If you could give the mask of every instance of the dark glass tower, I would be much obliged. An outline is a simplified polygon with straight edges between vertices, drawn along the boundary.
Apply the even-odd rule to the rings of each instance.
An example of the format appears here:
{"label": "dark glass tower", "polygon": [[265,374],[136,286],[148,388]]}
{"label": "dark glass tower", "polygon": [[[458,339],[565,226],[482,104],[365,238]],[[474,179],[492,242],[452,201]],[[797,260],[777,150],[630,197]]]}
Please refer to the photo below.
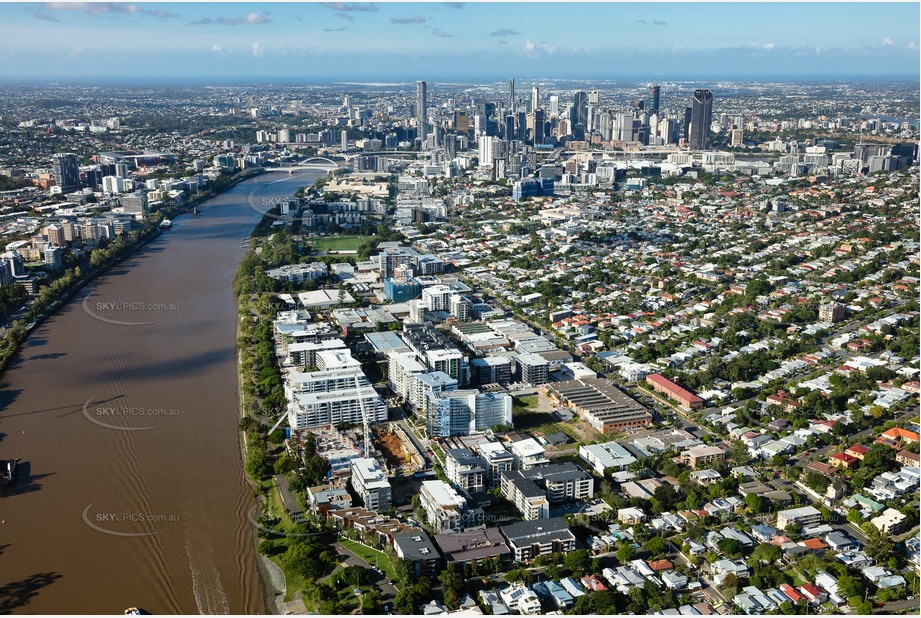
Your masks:
{"label": "dark glass tower", "polygon": [[654,85],[649,88],[649,93],[651,97],[651,104],[649,110],[651,114],[659,114],[660,96],[660,85]]}
{"label": "dark glass tower", "polygon": [[710,90],[704,89],[699,89],[694,92],[692,100],[692,108],[689,132],[689,141],[691,150],[704,150],[709,148],[710,142],[710,128],[712,120],[712,108],[713,96]]}

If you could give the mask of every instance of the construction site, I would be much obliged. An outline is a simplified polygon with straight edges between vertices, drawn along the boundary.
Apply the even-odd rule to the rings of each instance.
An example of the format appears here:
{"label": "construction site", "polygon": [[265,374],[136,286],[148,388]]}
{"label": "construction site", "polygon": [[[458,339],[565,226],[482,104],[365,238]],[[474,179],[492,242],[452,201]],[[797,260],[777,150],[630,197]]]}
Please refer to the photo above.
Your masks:
{"label": "construction site", "polygon": [[425,461],[423,455],[419,452],[400,426],[395,424],[380,424],[372,428],[373,441],[376,449],[380,451],[389,471],[396,476],[409,475],[424,467]]}

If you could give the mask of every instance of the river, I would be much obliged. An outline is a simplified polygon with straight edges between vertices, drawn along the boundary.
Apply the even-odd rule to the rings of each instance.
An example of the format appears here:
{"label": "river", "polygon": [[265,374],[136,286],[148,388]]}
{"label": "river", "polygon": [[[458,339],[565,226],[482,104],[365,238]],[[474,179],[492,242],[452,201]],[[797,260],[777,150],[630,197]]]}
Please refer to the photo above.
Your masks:
{"label": "river", "polygon": [[243,182],[199,206],[199,216],[182,215],[169,230],[78,293],[74,299],[34,330],[0,382],[0,458],[20,457],[22,461],[19,483],[0,488],[0,613],[119,613],[132,605],[157,614],[266,613],[248,514],[256,501],[241,468],[235,341],[236,310],[230,284],[245,249],[241,244],[260,217],[249,202],[261,209],[323,175],[313,171],[292,175],[268,174]]}

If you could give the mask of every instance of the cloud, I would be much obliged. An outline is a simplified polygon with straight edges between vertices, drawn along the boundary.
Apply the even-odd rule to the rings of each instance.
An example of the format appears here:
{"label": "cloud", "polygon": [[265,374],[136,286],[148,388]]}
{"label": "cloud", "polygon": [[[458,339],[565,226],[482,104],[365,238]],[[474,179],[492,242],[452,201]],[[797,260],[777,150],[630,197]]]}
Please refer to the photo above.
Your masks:
{"label": "cloud", "polygon": [[209,25],[216,24],[229,26],[244,25],[253,25],[258,24],[271,23],[272,20],[262,13],[258,13],[252,12],[240,18],[222,17],[218,17],[214,19],[206,17],[200,19],[189,23],[191,25]]}
{"label": "cloud", "polygon": [[341,32],[346,31],[349,29],[346,27],[340,27],[338,28],[324,28],[322,29],[326,32]]}
{"label": "cloud", "polygon": [[885,46],[890,47],[895,45],[895,41],[890,37],[889,38],[888,36],[883,38],[882,42],[883,46]]}
{"label": "cloud", "polygon": [[440,38],[450,38],[454,36],[443,31],[439,29],[434,29],[432,32],[433,36]]}
{"label": "cloud", "polygon": [[341,19],[351,22],[353,22],[355,17],[346,13],[335,13],[334,16]]}
{"label": "cloud", "polygon": [[460,9],[464,8],[465,4],[464,2],[442,2],[441,5],[449,8]]}
{"label": "cloud", "polygon": [[776,48],[775,44],[770,42],[762,45],[753,42],[748,44],[748,47],[754,49],[762,49],[770,51]]}
{"label": "cloud", "polygon": [[491,37],[503,37],[510,36],[519,35],[520,33],[514,30],[506,28],[502,28],[498,30],[491,33],[490,34]]}
{"label": "cloud", "polygon": [[557,47],[549,42],[543,41],[533,42],[528,38],[522,48],[522,52],[527,56],[532,57],[536,57],[542,54],[547,55],[552,55],[557,51]]}
{"label": "cloud", "polygon": [[659,26],[663,26],[667,25],[667,22],[659,20],[655,20],[651,23],[654,25]]}
{"label": "cloud", "polygon": [[253,56],[260,59],[264,57],[265,53],[265,48],[262,44],[258,42],[254,42],[251,47],[251,51]]}
{"label": "cloud", "polygon": [[69,50],[68,56],[72,58],[76,58],[84,52],[84,48],[82,45],[78,45],[78,46]]}
{"label": "cloud", "polygon": [[149,16],[160,19],[170,19],[178,16],[163,10],[154,10],[142,8],[136,4],[128,3],[102,2],[45,2],[37,11],[77,11],[95,15],[106,14],[136,14]]}
{"label": "cloud", "polygon": [[637,18],[636,23],[643,24],[645,24],[649,23],[645,20],[643,19],[638,19]]}
{"label": "cloud", "polygon": [[366,2],[320,2],[321,5],[332,10],[342,12],[377,12],[378,8],[375,4]]}
{"label": "cloud", "polygon": [[222,46],[216,43],[211,47],[211,51],[216,54],[220,55],[224,55],[226,51]]}
{"label": "cloud", "polygon": [[391,18],[390,22],[394,24],[420,24],[425,22],[426,18],[418,15],[414,15],[411,17],[395,18]]}
{"label": "cloud", "polygon": [[907,42],[906,47],[908,49],[913,50],[917,49],[917,44],[913,41],[908,43]]}
{"label": "cloud", "polygon": [[60,20],[55,17],[49,13],[41,7],[26,7],[26,11],[30,12],[36,19],[49,22],[60,23]]}

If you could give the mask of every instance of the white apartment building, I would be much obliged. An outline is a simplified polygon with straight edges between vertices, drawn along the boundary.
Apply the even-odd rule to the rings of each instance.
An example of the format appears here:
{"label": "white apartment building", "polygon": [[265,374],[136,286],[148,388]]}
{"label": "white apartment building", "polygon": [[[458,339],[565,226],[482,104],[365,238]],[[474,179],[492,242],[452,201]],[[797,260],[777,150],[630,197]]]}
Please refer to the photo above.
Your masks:
{"label": "white apartment building", "polygon": [[512,454],[506,450],[502,444],[498,442],[489,442],[485,443],[480,443],[477,447],[479,456],[484,468],[485,476],[485,480],[488,487],[495,487],[500,484],[502,473],[509,471],[514,469],[514,458]]}
{"label": "white apartment building", "polygon": [[526,471],[536,467],[547,465],[549,461],[545,456],[546,449],[542,446],[533,438],[512,443],[509,448],[514,460],[514,469],[519,470]]}
{"label": "white apartment building", "polygon": [[391,486],[376,460],[365,458],[357,458],[352,460],[352,469],[351,482],[354,489],[361,499],[365,508],[379,512],[387,512],[391,507]]}
{"label": "white apartment building", "polygon": [[422,507],[426,514],[429,523],[437,533],[454,532],[462,532],[465,523],[464,516],[467,510],[466,500],[449,484],[439,480],[423,481],[420,495]]}

